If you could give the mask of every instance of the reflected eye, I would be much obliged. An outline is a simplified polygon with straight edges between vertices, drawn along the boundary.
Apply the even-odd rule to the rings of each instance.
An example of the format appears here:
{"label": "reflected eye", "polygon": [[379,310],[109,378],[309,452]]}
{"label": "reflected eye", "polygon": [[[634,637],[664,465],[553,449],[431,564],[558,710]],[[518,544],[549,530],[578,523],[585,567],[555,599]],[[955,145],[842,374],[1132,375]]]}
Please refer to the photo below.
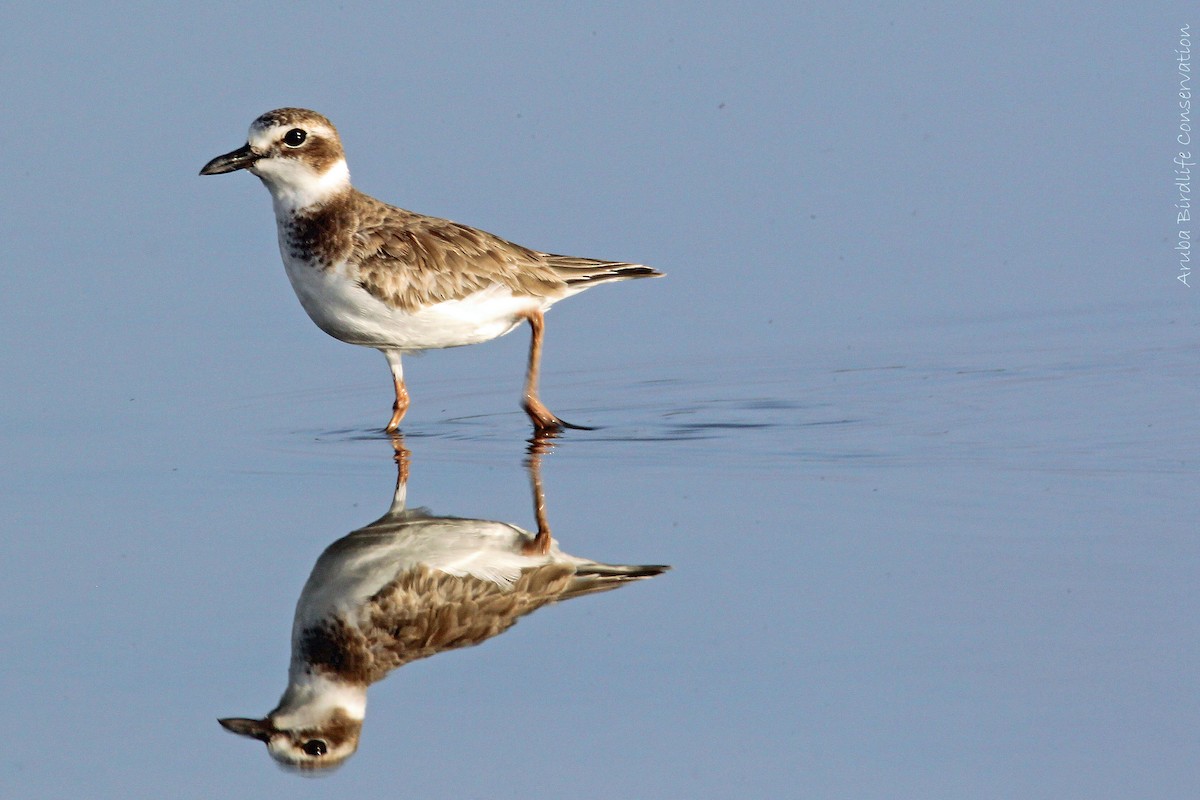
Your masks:
{"label": "reflected eye", "polygon": [[283,138],[283,142],[290,147],[298,147],[305,141],[307,135],[305,131],[299,128],[295,128],[287,132]]}
{"label": "reflected eye", "polygon": [[326,742],[319,740],[308,740],[302,747],[303,751],[307,754],[315,757],[327,754],[327,747]]}

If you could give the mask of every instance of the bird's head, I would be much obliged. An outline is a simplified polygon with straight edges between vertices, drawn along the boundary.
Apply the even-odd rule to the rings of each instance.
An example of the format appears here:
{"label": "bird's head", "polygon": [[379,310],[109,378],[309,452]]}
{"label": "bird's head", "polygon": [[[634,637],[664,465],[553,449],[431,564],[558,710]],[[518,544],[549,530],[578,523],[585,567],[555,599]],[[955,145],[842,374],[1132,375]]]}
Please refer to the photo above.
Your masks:
{"label": "bird's head", "polygon": [[266,743],[269,754],[284,767],[309,772],[328,770],[339,766],[355,752],[358,746],[362,725],[362,719],[355,719],[342,709],[335,709],[323,720],[306,720],[301,727],[290,726],[271,715],[263,719],[241,718],[224,718],[217,721],[228,731]]}
{"label": "bird's head", "polygon": [[200,175],[216,175],[244,169],[259,177],[271,192],[278,210],[293,211],[317,205],[349,188],[349,174],[340,138],[335,128],[327,118],[313,111],[297,108],[281,108],[262,114],[250,126],[246,145],[213,159],[200,170]]}

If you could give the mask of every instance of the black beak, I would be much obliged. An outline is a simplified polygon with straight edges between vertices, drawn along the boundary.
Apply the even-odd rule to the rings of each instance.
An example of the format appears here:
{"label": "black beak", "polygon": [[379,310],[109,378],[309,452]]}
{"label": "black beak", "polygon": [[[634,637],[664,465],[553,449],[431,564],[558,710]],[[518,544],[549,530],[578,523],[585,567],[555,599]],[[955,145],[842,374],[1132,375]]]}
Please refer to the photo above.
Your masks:
{"label": "black beak", "polygon": [[268,743],[276,729],[265,719],[259,720],[244,718],[224,718],[218,720],[222,727],[234,733],[256,739]]}
{"label": "black beak", "polygon": [[200,175],[211,175],[227,173],[248,167],[263,156],[254,152],[248,143],[242,147],[229,153],[217,157],[208,162],[200,171]]}

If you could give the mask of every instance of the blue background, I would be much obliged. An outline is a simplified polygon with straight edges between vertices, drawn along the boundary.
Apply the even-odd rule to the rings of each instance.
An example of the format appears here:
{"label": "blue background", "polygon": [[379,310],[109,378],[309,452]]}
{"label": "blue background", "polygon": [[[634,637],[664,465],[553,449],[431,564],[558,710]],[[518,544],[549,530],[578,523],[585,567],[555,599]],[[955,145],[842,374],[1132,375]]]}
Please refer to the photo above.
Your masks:
{"label": "blue background", "polygon": [[[830,10],[783,3],[435,5],[337,3],[109,4],[11,3],[0,13],[3,267],[0,271],[0,509],[3,794],[26,797],[302,797],[344,793],[455,797],[1196,797],[1200,789],[1196,619],[1196,293],[1176,280],[1177,29],[1200,22],[1183,2],[1112,7],[851,3]],[[373,689],[361,752],[326,783],[278,772],[258,745],[220,731],[216,716],[265,714],[284,687],[291,610],[312,562],[328,543],[385,511],[395,474],[381,427],[392,402],[384,359],[325,337],[302,313],[280,267],[268,194],[249,175],[197,178],[206,160],[241,145],[253,117],[284,104],[315,108],[339,125],[357,187],[390,203],[478,226],[537,249],[653,264],[669,278],[599,288],[549,314],[542,396],[555,412],[599,430],[566,435],[544,465],[551,522],[566,551],[607,561],[673,563],[675,571],[647,583],[542,611],[483,647],[412,664]],[[522,459],[526,424],[517,407],[526,342],[524,330],[497,342],[407,360],[412,501],[445,513],[533,525]]]}

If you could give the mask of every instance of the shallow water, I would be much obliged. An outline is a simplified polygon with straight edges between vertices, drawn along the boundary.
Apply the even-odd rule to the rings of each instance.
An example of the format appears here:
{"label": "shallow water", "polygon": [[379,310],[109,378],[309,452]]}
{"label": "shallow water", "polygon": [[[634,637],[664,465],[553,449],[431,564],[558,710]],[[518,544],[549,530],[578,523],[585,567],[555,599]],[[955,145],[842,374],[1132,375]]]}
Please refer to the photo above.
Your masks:
{"label": "shallow water", "polygon": [[[1198,656],[1193,585],[1200,559],[1194,529],[1194,420],[1177,413],[1193,360],[1167,314],[1121,308],[1009,320],[928,322],[883,341],[783,355],[547,374],[545,397],[561,416],[596,429],[565,432],[542,461],[548,519],[564,549],[604,561],[673,564],[672,572],[613,592],[543,609],[484,645],[406,665],[373,688],[360,751],[325,785],[277,771],[259,744],[221,731],[216,717],[265,714],[284,687],[292,609],[315,558],[329,543],[387,511],[396,479],[391,442],[371,426],[387,413],[385,373],[348,389],[257,394],[232,377],[233,397],[181,434],[165,416],[101,409],[107,427],[62,438],[76,447],[32,450],[4,490],[13,531],[5,541],[4,642],[14,694],[5,701],[24,727],[5,758],[12,783],[38,796],[125,796],[147,790],[183,797],[377,791],[381,785],[423,796],[607,796],[618,785],[638,796],[993,796],[1173,796],[1193,779]],[[500,520],[533,530],[525,424],[510,392],[490,388],[507,364],[473,382],[435,377],[413,388],[424,409],[404,431],[412,457],[407,500],[440,514]],[[24,426],[11,419],[9,442],[19,443]],[[604,776],[594,787],[580,787],[580,776]],[[199,435],[227,424],[233,435]]]}

